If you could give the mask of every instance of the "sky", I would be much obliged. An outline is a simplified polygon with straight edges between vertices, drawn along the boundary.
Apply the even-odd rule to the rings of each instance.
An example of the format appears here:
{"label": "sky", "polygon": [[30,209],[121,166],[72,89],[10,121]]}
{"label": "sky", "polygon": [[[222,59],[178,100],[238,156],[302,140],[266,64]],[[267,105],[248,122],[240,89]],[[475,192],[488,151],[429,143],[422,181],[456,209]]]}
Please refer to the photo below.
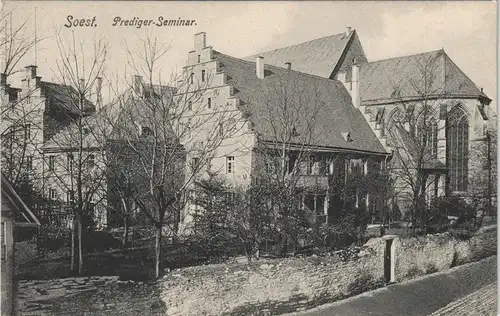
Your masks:
{"label": "sky", "polygon": [[[37,58],[38,74],[42,76],[42,80],[54,79],[55,60],[58,55],[55,33],[59,32],[65,38],[70,38],[74,33],[76,40],[85,39],[88,43],[95,37],[105,37],[109,44],[109,53],[108,71],[121,71],[126,61],[122,43],[126,42],[131,49],[140,49],[140,40],[148,32],[172,47],[162,61],[162,71],[169,72],[185,65],[188,52],[193,49],[193,35],[203,31],[207,33],[207,44],[220,52],[237,57],[242,57],[273,49],[291,45],[342,32],[349,26],[356,30],[369,61],[419,53],[443,48],[455,63],[496,102],[496,50],[497,46],[496,3],[483,1],[479,2],[385,2],[381,1],[361,2],[311,2],[258,2],[160,2],[116,1],[98,2],[76,1],[72,2],[54,1],[39,1],[9,3],[13,8],[13,23],[27,20],[30,28],[35,29],[34,11],[36,6],[36,31],[38,36],[46,38],[37,46]],[[168,19],[183,19],[196,20],[196,25],[179,27],[166,26],[162,27],[153,26],[137,28],[112,26],[114,18],[128,19],[139,18],[157,20],[160,15]],[[95,27],[66,27],[68,14],[75,18],[96,19]],[[34,51],[22,61],[19,66],[35,63]]]}

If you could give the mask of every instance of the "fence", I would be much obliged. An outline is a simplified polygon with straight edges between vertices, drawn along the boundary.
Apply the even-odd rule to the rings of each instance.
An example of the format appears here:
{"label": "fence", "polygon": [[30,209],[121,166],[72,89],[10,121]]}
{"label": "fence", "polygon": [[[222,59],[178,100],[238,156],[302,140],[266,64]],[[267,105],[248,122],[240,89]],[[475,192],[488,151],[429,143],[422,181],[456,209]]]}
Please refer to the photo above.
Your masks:
{"label": "fence", "polygon": [[49,208],[45,209],[40,209],[36,212],[41,224],[36,237],[37,250],[40,257],[46,256],[48,252],[53,252],[70,245],[73,219],[73,216],[68,209],[60,208],[59,209],[53,208]]}

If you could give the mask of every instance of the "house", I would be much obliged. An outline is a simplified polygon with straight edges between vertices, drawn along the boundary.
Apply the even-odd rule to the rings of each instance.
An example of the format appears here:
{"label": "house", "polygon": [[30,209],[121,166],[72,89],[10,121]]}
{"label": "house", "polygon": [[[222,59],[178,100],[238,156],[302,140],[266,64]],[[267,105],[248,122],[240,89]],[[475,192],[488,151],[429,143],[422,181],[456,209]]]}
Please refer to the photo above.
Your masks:
{"label": "house", "polygon": [[[127,227],[132,224],[151,224],[158,206],[151,193],[151,185],[155,187],[154,193],[168,197],[183,183],[184,179],[183,167],[185,162],[185,154],[183,146],[178,142],[177,132],[172,124],[175,119],[170,113],[172,101],[176,88],[165,85],[146,83],[140,75],[134,75],[131,86],[110,107],[114,107],[114,123],[110,132],[106,137],[105,153],[107,162],[107,175],[108,227],[121,226]],[[177,224],[179,215],[175,212],[167,212],[164,224]],[[141,207],[144,216],[135,218],[135,214]]]}
{"label": "house", "polygon": [[14,273],[14,264],[15,260],[14,245],[14,231],[26,227],[36,227],[40,226],[40,222],[31,211],[27,205],[23,201],[14,189],[12,185],[2,173],[1,178],[1,203],[0,222],[1,262],[1,294],[2,298],[1,302],[2,314],[7,315],[11,315],[13,311],[13,306],[15,298]]}
{"label": "house", "polygon": [[58,139],[53,137],[60,132],[70,127],[79,117],[86,117],[95,112],[95,105],[87,98],[83,98],[83,102],[78,102],[81,98],[78,91],[73,86],[43,81],[37,74],[37,66],[30,65],[25,67],[25,75],[21,85],[21,89],[15,89],[7,85],[6,80],[2,80],[2,96],[8,96],[8,102],[3,102],[1,130],[2,140],[2,170],[13,183],[27,183],[36,196],[38,201],[32,203],[39,206],[47,200],[54,200],[63,206],[66,201],[66,189],[60,187],[57,182],[68,177],[68,169],[61,166],[68,166],[66,162],[60,164],[62,173],[52,173],[56,158],[67,158],[64,150],[48,151],[44,148],[53,148]]}
{"label": "house", "polygon": [[[310,74],[342,82],[352,97],[352,104],[364,117],[377,137],[388,152],[405,151],[400,159],[392,159],[392,166],[396,171],[405,161],[407,166],[423,171],[428,182],[426,192],[428,203],[433,197],[445,195],[457,195],[466,197],[470,194],[471,170],[477,168],[477,161],[469,159],[469,155],[484,138],[487,128],[491,99],[457,66],[443,49],[409,56],[396,57],[384,60],[370,61],[365,55],[356,31],[348,28],[347,32],[329,36],[244,58],[250,62],[257,56],[263,56],[266,63],[281,67],[286,67],[285,63],[291,62],[294,69]],[[397,201],[402,209],[407,209],[409,188],[400,181],[397,187],[401,193]],[[425,163],[417,163],[419,153],[423,154]],[[428,141],[419,146],[424,136]],[[414,122],[409,122],[409,117],[413,118]]]}
{"label": "house", "polygon": [[[360,166],[364,175],[382,170],[390,155],[371,127],[361,111],[353,105],[353,98],[343,83],[334,78],[339,71],[346,70],[359,74],[359,67],[353,64],[350,56],[362,56],[363,53],[354,30],[322,41],[319,46],[325,54],[320,57],[326,64],[319,67],[309,63],[313,43],[283,51],[284,57],[280,60],[280,50],[259,55],[252,60],[236,58],[222,53],[206,45],[206,33],[195,34],[194,50],[189,53],[184,77],[194,88],[179,88],[175,97],[187,99],[185,95],[202,94],[187,108],[184,125],[198,118],[208,118],[205,124],[192,128],[187,146],[187,162],[207,158],[199,156],[188,147],[212,142],[208,135],[220,134],[223,138],[209,158],[209,168],[225,177],[230,184],[242,186],[249,186],[258,174],[267,173],[266,168],[272,167],[273,158],[279,158],[278,151],[286,144],[283,161],[289,166],[289,173],[300,172],[300,184],[304,189],[304,203],[317,217],[318,221],[327,221],[329,209],[328,193],[330,175],[352,171],[354,165]],[[355,192],[356,204],[370,206],[369,192]],[[189,213],[194,211],[192,206],[185,209],[183,227],[189,227],[191,220]],[[323,193],[309,196],[306,189],[317,185],[323,188]],[[297,165],[297,157],[305,152],[308,158]],[[268,64],[266,56],[277,66]],[[314,72],[309,74],[295,69]],[[326,71],[324,67],[333,67]]]}

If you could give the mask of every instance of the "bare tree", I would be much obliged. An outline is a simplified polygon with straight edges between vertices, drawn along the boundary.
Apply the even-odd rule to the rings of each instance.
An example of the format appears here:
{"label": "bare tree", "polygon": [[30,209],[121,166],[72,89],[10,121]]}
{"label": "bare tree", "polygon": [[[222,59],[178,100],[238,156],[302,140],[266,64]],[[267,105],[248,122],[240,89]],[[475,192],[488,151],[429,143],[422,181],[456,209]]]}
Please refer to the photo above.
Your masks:
{"label": "bare tree", "polygon": [[19,62],[28,54],[34,52],[33,48],[44,38],[42,37],[36,37],[30,27],[29,23],[32,19],[31,16],[20,21],[18,15],[14,16],[16,9],[11,1],[4,1],[0,9],[0,51],[3,56],[3,62],[1,66],[0,73],[4,75],[5,79],[21,70],[18,69]]}
{"label": "bare tree", "polygon": [[35,186],[36,178],[32,171],[41,162],[37,155],[33,155],[39,144],[36,129],[41,123],[40,118],[40,105],[35,102],[27,102],[37,86],[23,86],[22,94],[19,88],[13,88],[8,83],[10,76],[21,71],[19,63],[29,55],[43,38],[34,36],[29,24],[31,17],[20,20],[13,2],[5,1],[0,8],[0,97],[1,101],[0,112],[2,119],[0,130],[2,145],[2,171],[10,180],[17,189],[26,188],[28,192],[20,191],[26,199],[31,194],[40,194]]}
{"label": "bare tree", "polygon": [[[105,200],[105,171],[102,152],[104,145],[105,128],[102,121],[97,115],[93,115],[100,104],[100,88],[107,58],[107,42],[103,39],[96,39],[89,44],[84,40],[78,41],[74,34],[69,40],[65,40],[62,34],[58,34],[57,39],[59,54],[54,72],[57,79],[51,101],[53,106],[59,105],[58,114],[53,121],[45,123],[51,125],[54,135],[43,145],[43,152],[47,167],[45,175],[46,183],[49,187],[49,194],[52,199],[64,199],[66,195],[66,202],[73,216],[73,226],[71,260],[71,269],[79,274],[83,273],[83,247],[84,232],[93,220],[96,205]],[[95,105],[89,100],[96,99]]]}
{"label": "bare tree", "polygon": [[416,61],[417,74],[410,78],[404,78],[397,82],[392,82],[393,90],[392,96],[396,101],[395,105],[398,109],[391,117],[387,128],[390,145],[394,151],[394,156],[390,165],[390,170],[392,179],[394,199],[408,201],[409,215],[414,230],[419,223],[421,230],[425,225],[426,210],[430,202],[428,198],[429,192],[436,196],[441,179],[446,176],[446,166],[442,161],[444,152],[440,153],[438,143],[439,135],[444,132],[445,125],[439,123],[444,114],[441,104],[442,98],[446,96],[445,85],[447,78],[440,80],[438,68],[442,57],[439,53],[434,55],[424,56]]}
{"label": "bare tree", "polygon": [[[161,68],[161,60],[169,52],[169,45],[163,43],[157,38],[147,35],[141,42],[141,52],[136,54],[124,43],[124,48],[128,57],[128,65],[135,75],[133,82],[128,84],[129,89],[125,93],[117,94],[120,106],[120,115],[114,126],[114,139],[122,144],[132,158],[129,164],[131,169],[141,171],[136,174],[134,201],[143,215],[147,217],[155,228],[155,273],[158,278],[161,273],[161,251],[163,228],[166,226],[170,235],[176,239],[180,222],[183,220],[183,212],[187,199],[186,194],[195,179],[210,162],[222,141],[235,130],[231,128],[237,124],[233,112],[218,112],[204,113],[201,105],[213,79],[213,74],[207,73],[203,81],[195,81],[186,69],[179,75],[173,74],[166,80]],[[206,133],[206,126],[219,126],[220,123],[226,123],[224,128],[212,128],[210,133]],[[204,142],[197,141],[203,135]]]}

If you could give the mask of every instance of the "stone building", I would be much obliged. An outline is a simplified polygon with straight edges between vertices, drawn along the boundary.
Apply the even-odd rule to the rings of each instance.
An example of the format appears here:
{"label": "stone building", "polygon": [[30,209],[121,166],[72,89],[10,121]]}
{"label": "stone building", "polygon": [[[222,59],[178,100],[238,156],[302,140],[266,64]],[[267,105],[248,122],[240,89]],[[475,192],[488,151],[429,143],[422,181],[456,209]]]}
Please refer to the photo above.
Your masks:
{"label": "stone building", "polygon": [[[285,67],[285,63],[292,62],[293,68],[306,73],[342,82],[352,97],[352,104],[364,117],[389,154],[403,147],[410,170],[418,164],[428,176],[427,190],[428,202],[433,196],[446,195],[470,196],[469,184],[471,175],[469,171],[477,167],[474,160],[468,158],[478,142],[484,142],[490,110],[491,99],[467,77],[446,53],[443,49],[410,56],[397,57],[378,61],[370,61],[364,53],[361,42],[355,30],[348,28],[346,32],[267,52],[245,58],[250,61],[256,56],[263,56],[267,63],[280,67]],[[399,203],[402,209],[408,202],[408,186],[400,182],[396,186],[400,192]],[[418,153],[424,154],[423,163],[416,164]],[[393,159],[393,168],[400,168],[402,164]],[[422,142],[423,133],[428,141]],[[424,121],[422,113],[426,113]]]}
{"label": "stone building", "polygon": [[[3,111],[2,126],[2,170],[17,187],[23,186],[27,187],[32,198],[29,204],[34,209],[38,209],[42,212],[56,212],[62,215],[67,212],[73,199],[74,187],[74,174],[73,169],[76,164],[74,155],[77,136],[79,131],[84,137],[85,166],[89,166],[96,158],[93,152],[98,150],[89,144],[90,127],[84,125],[92,124],[92,115],[96,110],[96,106],[90,100],[90,96],[82,97],[77,89],[69,85],[55,83],[44,81],[37,74],[37,66],[25,66],[26,72],[21,84],[21,89],[15,89],[9,86],[4,78],[2,82],[2,94],[7,102],[2,102]],[[81,118],[84,123],[76,130],[76,123]],[[96,92],[96,104],[100,102],[99,97],[100,93]],[[96,90],[100,88],[100,80],[98,80]],[[95,200],[105,200],[99,197]],[[71,221],[69,216],[66,221]]]}
{"label": "stone building", "polygon": [[[281,62],[270,57],[278,66],[268,64],[265,53],[247,61],[224,54],[207,45],[205,33],[195,34],[194,50],[189,53],[184,77],[195,86],[205,85],[201,97],[189,107],[193,114],[186,114],[186,123],[197,118],[209,117],[206,123],[193,130],[187,143],[187,161],[202,159],[189,146],[211,142],[206,137],[218,132],[223,138],[208,162],[210,170],[223,176],[233,186],[249,186],[259,172],[269,172],[269,153],[275,152],[286,144],[283,161],[287,164],[289,173],[298,172],[300,176],[299,185],[304,188],[321,187],[322,193],[304,197],[304,207],[309,208],[319,221],[327,221],[331,201],[328,200],[329,180],[333,174],[348,173],[358,165],[364,175],[380,171],[390,156],[359,109],[353,106],[352,97],[342,82],[330,78],[343,69],[353,70],[351,57],[364,54],[354,31],[324,40],[321,45],[330,55],[322,55],[322,60],[340,59],[324,66],[300,64],[309,59],[299,55],[295,65],[290,54]],[[356,206],[370,205],[369,192],[355,192]],[[194,210],[193,205],[185,210],[184,228],[191,224],[190,214]],[[176,97],[183,97],[200,89],[179,89]],[[316,70],[321,69],[326,78],[315,74],[305,73],[309,69]],[[308,155],[297,167],[295,162],[300,155]],[[313,47],[303,48],[304,55]],[[330,49],[332,41],[337,50]],[[334,67],[327,71],[325,67]]]}
{"label": "stone building", "polygon": [[[468,184],[475,161],[468,158],[475,142],[484,140],[491,99],[467,77],[443,50],[377,61],[368,61],[356,31],[348,27],[346,32],[239,59],[224,54],[207,45],[205,32],[195,35],[194,51],[189,52],[185,78],[195,82],[210,81],[201,102],[197,106],[201,106],[205,112],[239,111],[237,130],[219,150],[210,167],[225,174],[229,180],[239,184],[249,184],[256,166],[255,147],[280,143],[268,132],[277,127],[270,123],[274,114],[276,119],[280,115],[269,110],[268,105],[280,103],[272,96],[280,89],[282,93],[293,86],[303,98],[330,104],[326,111],[321,113],[321,131],[308,142],[308,149],[318,153],[348,152],[356,157],[375,157],[380,161],[390,156],[392,172],[396,172],[406,166],[410,178],[420,171],[424,174],[427,204],[436,196],[451,195],[469,196]],[[400,179],[396,179],[394,202],[403,214],[407,212],[411,198],[411,188]],[[219,128],[207,124],[207,132]],[[294,128],[301,134],[299,120]],[[395,155],[398,150],[405,153]]]}

